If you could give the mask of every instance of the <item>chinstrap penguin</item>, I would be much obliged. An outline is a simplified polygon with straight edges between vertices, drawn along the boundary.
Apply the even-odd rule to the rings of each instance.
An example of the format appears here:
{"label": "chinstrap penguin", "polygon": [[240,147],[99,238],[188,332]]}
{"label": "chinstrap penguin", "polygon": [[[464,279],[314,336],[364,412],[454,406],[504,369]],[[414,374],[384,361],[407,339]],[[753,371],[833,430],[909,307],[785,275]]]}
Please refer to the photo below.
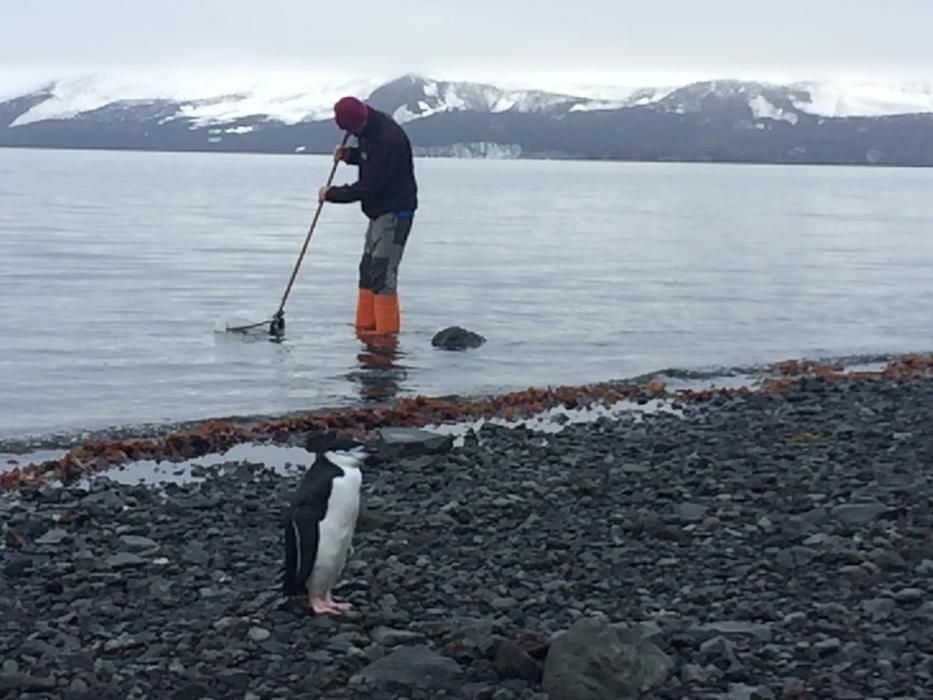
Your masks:
{"label": "chinstrap penguin", "polygon": [[350,604],[335,602],[332,597],[332,590],[343,570],[352,547],[352,541],[359,513],[362,478],[361,467],[376,460],[375,450],[357,441],[329,432],[310,436],[306,444],[308,450],[315,453],[315,460],[302,478],[286,515],[284,525],[285,554],[284,558],[283,591],[285,595],[296,595],[307,592],[309,609],[315,614],[341,614],[351,608]]}

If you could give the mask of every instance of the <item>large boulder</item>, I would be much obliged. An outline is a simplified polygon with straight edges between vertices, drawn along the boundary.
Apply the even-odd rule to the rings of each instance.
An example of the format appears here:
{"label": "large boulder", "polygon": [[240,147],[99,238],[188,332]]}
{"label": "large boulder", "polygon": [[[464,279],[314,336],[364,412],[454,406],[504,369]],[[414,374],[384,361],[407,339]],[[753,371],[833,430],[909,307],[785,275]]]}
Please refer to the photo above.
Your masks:
{"label": "large boulder", "polygon": [[457,351],[479,347],[485,343],[486,339],[481,335],[458,326],[452,326],[439,331],[432,339],[432,346],[445,350]]}
{"label": "large boulder", "polygon": [[549,700],[636,700],[645,692],[662,684],[673,668],[673,662],[662,650],[643,636],[639,631],[589,618],[581,618],[567,631],[552,641],[544,665],[543,688],[549,695]]}

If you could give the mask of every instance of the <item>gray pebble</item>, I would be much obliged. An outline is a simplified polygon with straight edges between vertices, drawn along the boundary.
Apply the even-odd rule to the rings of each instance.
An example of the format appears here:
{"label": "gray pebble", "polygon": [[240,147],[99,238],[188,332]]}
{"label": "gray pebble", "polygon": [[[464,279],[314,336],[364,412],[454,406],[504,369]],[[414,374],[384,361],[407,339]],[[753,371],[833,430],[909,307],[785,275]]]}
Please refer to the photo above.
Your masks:
{"label": "gray pebble", "polygon": [[271,637],[271,632],[261,627],[251,627],[248,632],[248,635],[251,640],[255,642],[263,642],[267,640]]}

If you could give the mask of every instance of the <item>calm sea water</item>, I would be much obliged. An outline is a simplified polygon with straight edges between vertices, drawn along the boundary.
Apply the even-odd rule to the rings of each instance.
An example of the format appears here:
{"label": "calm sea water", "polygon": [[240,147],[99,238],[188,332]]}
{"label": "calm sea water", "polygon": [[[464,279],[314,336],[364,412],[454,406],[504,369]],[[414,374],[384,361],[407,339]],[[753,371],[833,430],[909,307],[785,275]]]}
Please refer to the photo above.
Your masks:
{"label": "calm sea water", "polygon": [[[933,171],[857,168],[454,160],[418,160],[421,205],[400,275],[404,330],[394,359],[367,354],[352,333],[358,260],[365,224],[357,205],[325,207],[286,310],[289,332],[285,343],[249,342],[214,330],[230,319],[264,320],[276,310],[315,207],[314,194],[331,167],[324,157],[0,150],[0,436],[237,414],[272,413],[410,394],[470,393],[622,377],[667,367],[700,368],[812,356],[930,349],[933,288]],[[481,332],[489,341],[479,350],[459,354],[436,351],[429,343],[434,332],[454,323]],[[352,178],[353,170],[343,167],[336,181]]]}

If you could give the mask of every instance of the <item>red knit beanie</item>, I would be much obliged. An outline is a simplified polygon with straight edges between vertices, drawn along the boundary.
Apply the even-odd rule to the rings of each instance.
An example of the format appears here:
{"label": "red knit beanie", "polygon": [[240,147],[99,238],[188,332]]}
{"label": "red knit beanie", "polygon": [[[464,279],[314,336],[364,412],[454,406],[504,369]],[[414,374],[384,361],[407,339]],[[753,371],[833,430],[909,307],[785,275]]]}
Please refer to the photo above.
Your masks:
{"label": "red knit beanie", "polygon": [[361,130],[365,123],[368,115],[368,109],[366,105],[358,99],[352,96],[348,96],[340,99],[334,106],[335,118],[337,124],[341,129],[355,133]]}

